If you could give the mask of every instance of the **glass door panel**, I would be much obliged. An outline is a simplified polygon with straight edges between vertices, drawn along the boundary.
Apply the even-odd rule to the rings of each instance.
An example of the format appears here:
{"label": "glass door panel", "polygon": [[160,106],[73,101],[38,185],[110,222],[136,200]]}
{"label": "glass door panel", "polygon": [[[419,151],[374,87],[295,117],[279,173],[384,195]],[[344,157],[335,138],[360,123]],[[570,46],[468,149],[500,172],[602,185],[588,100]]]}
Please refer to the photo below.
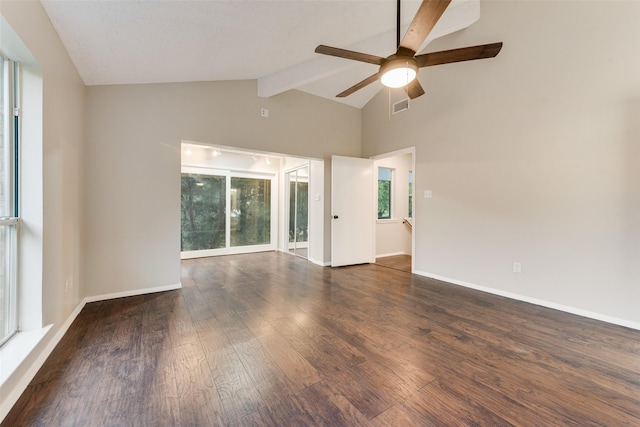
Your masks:
{"label": "glass door panel", "polygon": [[226,176],[191,174],[182,174],[181,205],[181,251],[209,250],[226,247]]}
{"label": "glass door panel", "polygon": [[308,256],[308,185],[308,166],[299,170],[297,175],[296,194],[296,254],[306,257]]}
{"label": "glass door panel", "polygon": [[287,173],[289,184],[289,209],[288,213],[289,221],[288,233],[289,239],[288,250],[291,252],[295,252],[296,230],[296,203],[297,199],[296,194],[297,171]]}
{"label": "glass door panel", "polygon": [[288,250],[292,253],[303,257],[308,258],[308,199],[309,177],[309,169],[308,166],[287,173],[289,185],[289,217]]}
{"label": "glass door panel", "polygon": [[267,179],[247,178],[231,177],[230,186],[230,237],[232,247],[241,246],[270,244],[271,240],[271,180]]}

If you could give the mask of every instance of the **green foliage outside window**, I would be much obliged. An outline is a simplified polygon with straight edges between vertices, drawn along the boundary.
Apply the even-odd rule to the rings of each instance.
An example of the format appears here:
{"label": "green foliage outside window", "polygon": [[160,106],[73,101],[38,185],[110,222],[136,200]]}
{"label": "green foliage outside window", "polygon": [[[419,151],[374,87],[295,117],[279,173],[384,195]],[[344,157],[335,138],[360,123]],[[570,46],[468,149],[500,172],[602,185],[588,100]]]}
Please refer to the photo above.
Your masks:
{"label": "green foliage outside window", "polygon": [[181,203],[181,251],[187,251],[223,248],[226,244],[226,215],[225,211],[226,197],[226,178],[222,176],[191,174],[182,174]]}
{"label": "green foliage outside window", "polygon": [[392,198],[391,189],[391,180],[392,170],[387,168],[378,168],[378,219],[391,219],[391,196]]}
{"label": "green foliage outside window", "polygon": [[266,179],[242,178],[231,178],[231,246],[240,246],[264,244],[270,244],[271,218],[271,181]]}
{"label": "green foliage outside window", "polygon": [[[308,182],[290,182],[290,207],[289,212],[296,212],[296,215],[290,214],[289,217],[289,242],[308,242]],[[294,227],[295,229],[295,236],[294,233]]]}
{"label": "green foliage outside window", "polygon": [[[188,251],[226,248],[226,176],[194,174],[182,174],[181,203],[181,251]],[[242,178],[231,177],[230,201],[230,246],[270,244],[271,214],[271,181],[266,179]]]}

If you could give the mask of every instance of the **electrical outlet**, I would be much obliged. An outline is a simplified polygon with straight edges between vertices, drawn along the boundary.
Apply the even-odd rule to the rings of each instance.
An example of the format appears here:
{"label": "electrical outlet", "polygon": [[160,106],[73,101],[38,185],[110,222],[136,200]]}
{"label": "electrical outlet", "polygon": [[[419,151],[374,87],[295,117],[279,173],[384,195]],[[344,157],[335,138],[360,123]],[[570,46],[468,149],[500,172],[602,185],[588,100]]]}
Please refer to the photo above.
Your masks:
{"label": "electrical outlet", "polygon": [[65,292],[68,292],[73,286],[73,275],[72,275],[68,277],[65,282]]}
{"label": "electrical outlet", "polygon": [[522,267],[521,263],[517,262],[514,262],[513,265],[513,272],[519,274],[522,272]]}
{"label": "electrical outlet", "polygon": [[269,117],[269,110],[265,108],[261,108],[261,116],[267,118]]}

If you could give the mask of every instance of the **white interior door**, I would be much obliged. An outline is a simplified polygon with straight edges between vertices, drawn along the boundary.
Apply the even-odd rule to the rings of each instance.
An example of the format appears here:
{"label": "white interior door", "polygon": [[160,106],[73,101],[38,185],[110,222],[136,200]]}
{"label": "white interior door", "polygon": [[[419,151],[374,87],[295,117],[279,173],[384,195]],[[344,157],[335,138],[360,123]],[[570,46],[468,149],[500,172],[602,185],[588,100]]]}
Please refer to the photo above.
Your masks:
{"label": "white interior door", "polygon": [[375,262],[374,237],[375,225],[373,160],[367,159],[338,156],[332,156],[331,192],[332,196],[331,263],[332,267]]}

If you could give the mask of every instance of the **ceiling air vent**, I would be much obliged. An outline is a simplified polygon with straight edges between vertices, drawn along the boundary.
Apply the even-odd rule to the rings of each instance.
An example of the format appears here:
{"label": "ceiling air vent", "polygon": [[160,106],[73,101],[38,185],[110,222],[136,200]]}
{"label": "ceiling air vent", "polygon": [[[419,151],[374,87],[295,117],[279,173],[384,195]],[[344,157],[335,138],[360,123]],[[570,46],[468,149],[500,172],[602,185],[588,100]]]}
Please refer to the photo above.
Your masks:
{"label": "ceiling air vent", "polygon": [[402,100],[397,102],[392,105],[392,114],[396,114],[408,109],[409,107],[409,98],[406,98]]}

